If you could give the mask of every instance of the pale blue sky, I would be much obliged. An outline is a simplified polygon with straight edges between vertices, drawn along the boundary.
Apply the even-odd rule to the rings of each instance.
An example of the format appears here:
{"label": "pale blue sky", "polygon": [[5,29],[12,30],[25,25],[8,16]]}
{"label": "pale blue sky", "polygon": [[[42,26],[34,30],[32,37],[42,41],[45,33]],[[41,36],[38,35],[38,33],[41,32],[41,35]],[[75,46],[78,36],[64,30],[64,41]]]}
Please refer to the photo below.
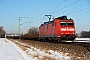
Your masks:
{"label": "pale blue sky", "polygon": [[[73,18],[75,22],[76,27],[76,31],[79,32],[83,30],[90,30],[90,0],[0,0],[0,26],[3,26],[4,27],[4,31],[5,30],[8,32],[18,32],[18,18],[19,16],[24,17],[31,17],[29,18],[21,18],[20,22],[22,23],[19,23],[24,25],[21,26],[21,30],[26,31],[31,27],[39,27],[41,23],[46,22],[44,21],[48,21],[47,17],[43,16],[46,14],[51,14],[51,15],[56,17],[64,15],[67,15],[69,19],[70,18]],[[25,22],[32,22],[30,23],[23,23]]]}

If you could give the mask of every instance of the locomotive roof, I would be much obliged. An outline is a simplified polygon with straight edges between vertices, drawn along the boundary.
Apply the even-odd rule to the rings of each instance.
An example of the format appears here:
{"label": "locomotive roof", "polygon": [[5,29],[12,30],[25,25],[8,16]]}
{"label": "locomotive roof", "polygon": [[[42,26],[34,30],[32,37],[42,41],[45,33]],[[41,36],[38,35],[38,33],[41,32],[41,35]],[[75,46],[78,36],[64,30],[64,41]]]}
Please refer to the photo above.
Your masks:
{"label": "locomotive roof", "polygon": [[67,16],[63,16],[55,18],[53,21],[44,22],[44,24],[41,24],[41,26],[49,24],[53,22],[58,19],[63,20],[73,20],[70,18],[71,19],[67,19]]}
{"label": "locomotive roof", "polygon": [[67,19],[67,16],[60,16],[62,17],[58,17],[54,19],[66,20],[73,20],[70,18],[71,19]]}

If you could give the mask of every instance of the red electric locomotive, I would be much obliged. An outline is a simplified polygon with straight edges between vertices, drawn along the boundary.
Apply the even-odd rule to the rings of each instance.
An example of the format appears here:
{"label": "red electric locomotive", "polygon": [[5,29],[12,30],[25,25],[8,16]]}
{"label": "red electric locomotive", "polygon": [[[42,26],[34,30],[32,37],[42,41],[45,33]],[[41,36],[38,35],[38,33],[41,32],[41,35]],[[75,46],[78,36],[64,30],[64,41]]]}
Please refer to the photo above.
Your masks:
{"label": "red electric locomotive", "polygon": [[41,24],[40,28],[39,26],[39,35],[40,39],[49,40],[49,39],[54,40],[60,41],[63,40],[74,40],[76,36],[76,32],[75,27],[74,20],[70,18],[71,19],[67,19],[67,16],[62,16],[57,18],[56,17],[53,21],[45,22],[43,23],[45,24]]}

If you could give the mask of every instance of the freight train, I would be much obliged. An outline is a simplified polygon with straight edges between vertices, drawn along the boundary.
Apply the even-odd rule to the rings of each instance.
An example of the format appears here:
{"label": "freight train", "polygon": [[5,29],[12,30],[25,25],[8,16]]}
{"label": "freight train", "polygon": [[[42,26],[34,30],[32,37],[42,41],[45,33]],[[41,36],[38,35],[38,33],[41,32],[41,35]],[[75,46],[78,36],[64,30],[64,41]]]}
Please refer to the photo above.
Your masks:
{"label": "freight train", "polygon": [[39,35],[40,39],[47,40],[53,40],[61,42],[59,41],[63,40],[74,40],[76,36],[76,32],[74,20],[70,18],[71,19],[67,19],[67,16],[62,16],[57,18],[56,18],[52,21],[44,22],[44,24],[41,24],[40,28],[39,26]]}
{"label": "freight train", "polygon": [[[32,40],[36,39],[34,40],[48,41],[56,41],[61,42],[61,40],[74,40],[76,37],[76,32],[74,20],[70,18],[71,19],[67,19],[67,16],[60,16],[62,17],[55,18],[55,19],[51,21],[45,22],[44,23],[40,25],[39,29],[39,33],[38,36],[29,36],[28,34],[22,35],[21,34],[21,39],[27,39],[31,40],[32,38]],[[18,37],[12,37],[15,38],[20,38]],[[7,37],[9,37],[8,35]]]}

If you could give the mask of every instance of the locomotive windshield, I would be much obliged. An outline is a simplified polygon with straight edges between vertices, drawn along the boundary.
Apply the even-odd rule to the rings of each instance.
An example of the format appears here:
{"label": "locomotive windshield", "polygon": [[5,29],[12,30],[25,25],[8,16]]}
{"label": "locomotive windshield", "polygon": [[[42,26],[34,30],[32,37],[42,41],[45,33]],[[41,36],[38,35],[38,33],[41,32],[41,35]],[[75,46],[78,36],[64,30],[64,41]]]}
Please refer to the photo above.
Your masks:
{"label": "locomotive windshield", "polygon": [[61,22],[60,25],[62,26],[66,26],[66,22]]}
{"label": "locomotive windshield", "polygon": [[60,22],[60,25],[63,26],[74,26],[73,22]]}
{"label": "locomotive windshield", "polygon": [[73,23],[67,23],[67,26],[73,26]]}

